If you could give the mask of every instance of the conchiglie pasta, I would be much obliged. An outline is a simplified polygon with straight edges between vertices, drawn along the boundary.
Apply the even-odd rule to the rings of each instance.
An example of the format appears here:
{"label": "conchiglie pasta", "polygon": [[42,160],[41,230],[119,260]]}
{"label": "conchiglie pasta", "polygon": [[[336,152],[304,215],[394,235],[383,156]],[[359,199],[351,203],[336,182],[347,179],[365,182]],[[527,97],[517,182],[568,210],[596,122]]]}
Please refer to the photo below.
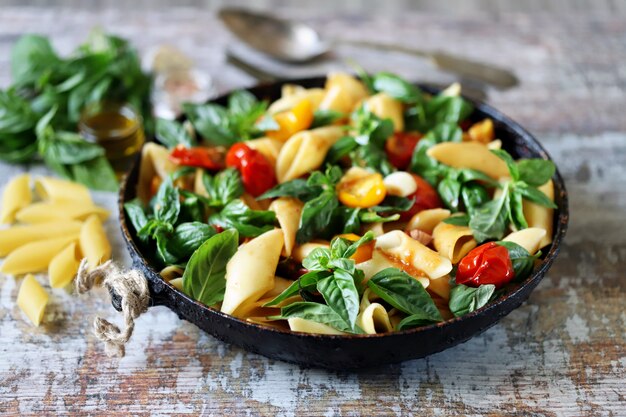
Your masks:
{"label": "conchiglie pasta", "polygon": [[89,270],[91,270],[97,266],[111,258],[111,247],[101,222],[97,216],[93,215],[86,220],[81,229],[79,241],[81,252],[88,262]]}
{"label": "conchiglie pasta", "polygon": [[[529,227],[534,227],[543,229],[547,232],[540,242],[540,248],[544,247],[552,243],[553,227],[553,218],[554,210],[550,208],[544,207],[529,201],[523,199],[523,211]],[[552,201],[554,201],[554,188],[553,181],[549,180],[547,183],[539,187],[538,190],[542,192]]]}
{"label": "conchiglie pasta", "polygon": [[30,178],[28,174],[24,174],[16,177],[9,181],[4,190],[2,196],[0,215],[0,224],[13,223],[15,220],[15,214],[32,202],[32,195],[30,187]]}
{"label": "conchiglie pasta", "polygon": [[258,151],[265,156],[272,166],[276,166],[276,161],[284,142],[278,140],[266,137],[261,138],[255,139],[246,142],[247,146]]}
{"label": "conchiglie pasta", "polygon": [[309,320],[298,318],[289,318],[288,322],[290,330],[298,332],[318,334],[335,335],[342,335],[346,334],[327,325]]}
{"label": "conchiglie pasta", "polygon": [[330,244],[326,241],[312,241],[295,246],[292,251],[292,258],[296,261],[301,263],[314,249],[322,247],[323,248],[329,248]]}
{"label": "conchiglie pasta", "polygon": [[169,160],[169,151],[164,147],[148,141],[143,147],[141,156],[139,177],[137,187],[137,195],[146,205],[151,197],[151,185],[154,177],[157,176],[161,179],[165,179],[168,175],[176,170],[176,166],[173,162]]}
{"label": "conchiglie pasta", "polygon": [[477,246],[477,243],[473,236],[472,230],[466,226],[458,226],[442,222],[437,225],[433,231],[433,236],[434,246],[440,254],[450,259],[453,264],[458,263],[466,254]]}
{"label": "conchiglie pasta", "polygon": [[364,100],[364,103],[372,113],[382,119],[388,118],[392,120],[395,132],[400,132],[404,130],[404,109],[402,103],[385,93],[379,93]]}
{"label": "conchiglie pasta", "polygon": [[342,136],[344,132],[342,128],[337,126],[328,126],[315,129],[299,132],[288,139],[281,149],[276,162],[276,177],[280,183],[292,180],[319,168],[322,164],[330,147]]}
{"label": "conchiglie pasta", "polygon": [[39,326],[42,320],[49,297],[48,294],[37,281],[34,276],[29,274],[24,279],[18,293],[17,304],[35,326]]}
{"label": "conchiglie pasta", "polygon": [[292,109],[296,105],[304,99],[308,100],[311,104],[314,110],[319,107],[326,94],[325,90],[321,88],[313,88],[309,89],[295,89],[289,92],[289,94],[282,97],[270,105],[267,112],[272,115],[275,114]]}
{"label": "conchiglie pasta", "polygon": [[54,257],[63,249],[71,243],[76,240],[76,236],[66,236],[57,238],[47,239],[29,243],[21,246],[13,251],[5,258],[4,262],[0,268],[0,272],[15,275],[45,271]]}
{"label": "conchiglie pasta", "polygon": [[514,232],[505,237],[503,240],[515,243],[527,250],[530,254],[534,254],[542,247],[541,244],[547,234],[545,229],[535,227],[531,227]]}
{"label": "conchiglie pasta", "polygon": [[493,178],[498,179],[509,175],[508,169],[505,162],[494,154],[483,144],[474,142],[463,142],[459,143],[451,142],[445,142],[433,146],[427,151],[427,155],[446,165],[456,168],[463,168],[474,169],[483,172]]}
{"label": "conchiglie pasta", "polygon": [[424,210],[414,215],[409,221],[406,226],[406,230],[408,231],[417,229],[429,234],[432,234],[435,227],[452,214],[448,209],[437,208],[433,209]]}
{"label": "conchiglie pasta", "polygon": [[364,283],[377,273],[387,268],[395,268],[403,270],[408,273],[421,283],[424,288],[429,287],[430,281],[426,276],[421,276],[422,272],[421,270],[415,270],[415,267],[408,270],[407,265],[399,259],[387,255],[379,249],[375,249],[372,253],[372,257],[367,261],[357,264],[357,268],[364,272]]}
{"label": "conchiglie pasta", "polygon": [[63,288],[71,282],[78,271],[80,262],[76,255],[77,250],[77,246],[75,242],[72,243],[56,255],[51,261],[48,268],[48,273],[50,285],[53,288]]}
{"label": "conchiglie pasta", "polygon": [[106,220],[109,215],[109,211],[99,206],[79,204],[65,201],[66,202],[41,202],[32,204],[19,211],[16,216],[17,220],[24,223],[40,223],[51,222],[57,220],[83,220],[92,215],[97,215],[101,220]]}
{"label": "conchiglie pasta", "polygon": [[43,177],[37,179],[35,182],[35,190],[41,199],[55,202],[66,201],[71,201],[77,204],[94,205],[88,189],[84,185],[69,181],[50,177]]}
{"label": "conchiglie pasta", "polygon": [[221,311],[228,314],[238,316],[237,309],[247,303],[255,302],[264,294],[274,287],[275,273],[278,262],[283,246],[283,232],[279,229],[274,229],[261,235],[240,247],[228,263],[226,270],[226,287]]}
{"label": "conchiglie pasta", "polygon": [[281,197],[272,202],[268,209],[274,211],[284,236],[284,255],[288,257],[290,256],[296,241],[296,234],[298,230],[303,207],[303,203],[299,199],[285,197]]}
{"label": "conchiglie pasta", "polygon": [[68,220],[66,221],[58,221],[47,223],[39,223],[34,225],[16,226],[6,229],[0,230],[0,256],[5,256],[12,251],[21,246],[36,241],[58,237],[71,236],[77,239],[82,225],[79,221]]}
{"label": "conchiglie pasta", "polygon": [[368,92],[364,84],[351,75],[344,73],[332,73],[328,75],[325,87],[326,92],[322,101],[319,106],[320,109],[327,110],[332,110],[347,114],[350,113],[357,104],[368,96]]}

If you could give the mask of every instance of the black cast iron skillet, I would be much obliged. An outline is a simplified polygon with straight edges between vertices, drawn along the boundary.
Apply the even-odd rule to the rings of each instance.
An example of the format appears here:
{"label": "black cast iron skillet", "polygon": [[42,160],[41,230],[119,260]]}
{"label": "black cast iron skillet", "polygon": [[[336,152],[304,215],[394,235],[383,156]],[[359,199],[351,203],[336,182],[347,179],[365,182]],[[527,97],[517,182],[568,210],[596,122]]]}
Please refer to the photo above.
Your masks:
{"label": "black cast iron skillet", "polygon": [[[190,321],[203,330],[221,340],[265,356],[302,365],[335,369],[359,368],[402,361],[426,356],[454,346],[486,330],[523,303],[545,275],[556,257],[566,232],[568,221],[568,205],[566,189],[558,169],[553,179],[555,188],[555,201],[559,208],[555,210],[553,244],[544,250],[545,258],[530,277],[512,287],[507,293],[488,305],[472,313],[440,323],[404,331],[385,334],[336,336],[332,335],[317,335],[285,331],[249,323],[208,307],[192,299],[163,280],[153,265],[152,255],[132,233],[123,208],[123,203],[135,197],[139,169],[137,161],[122,183],[119,196],[119,213],[122,232],[135,267],[142,271],[148,280],[152,305],[164,305],[177,313],[180,318]],[[503,147],[515,157],[551,159],[546,151],[532,135],[515,122],[487,104],[471,101],[476,109],[471,118],[476,121],[488,117],[494,120],[497,136],[503,143]],[[273,100],[279,98],[284,82],[256,86],[249,90],[259,98]],[[325,77],[294,80],[288,82],[307,87],[323,87]],[[436,88],[420,85],[426,92],[435,93]],[[214,101],[224,105],[227,97],[222,95]],[[119,307],[119,299],[112,293],[114,306]]]}

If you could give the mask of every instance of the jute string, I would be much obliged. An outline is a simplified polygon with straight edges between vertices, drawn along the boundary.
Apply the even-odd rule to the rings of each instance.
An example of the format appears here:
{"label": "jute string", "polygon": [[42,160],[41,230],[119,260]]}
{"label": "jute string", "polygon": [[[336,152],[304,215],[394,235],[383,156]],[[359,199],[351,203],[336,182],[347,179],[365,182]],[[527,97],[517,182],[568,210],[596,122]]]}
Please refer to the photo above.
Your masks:
{"label": "jute string", "polygon": [[120,269],[113,263],[109,261],[89,271],[87,260],[83,259],[80,264],[75,283],[77,291],[81,294],[90,291],[97,282],[101,281],[108,290],[112,290],[121,297],[121,304],[125,325],[124,330],[103,318],[97,316],[94,321],[94,332],[97,338],[105,343],[105,352],[110,357],[114,356],[123,357],[125,353],[125,345],[133,333],[136,318],[147,310],[150,298],[147,281],[141,272],[135,269]]}

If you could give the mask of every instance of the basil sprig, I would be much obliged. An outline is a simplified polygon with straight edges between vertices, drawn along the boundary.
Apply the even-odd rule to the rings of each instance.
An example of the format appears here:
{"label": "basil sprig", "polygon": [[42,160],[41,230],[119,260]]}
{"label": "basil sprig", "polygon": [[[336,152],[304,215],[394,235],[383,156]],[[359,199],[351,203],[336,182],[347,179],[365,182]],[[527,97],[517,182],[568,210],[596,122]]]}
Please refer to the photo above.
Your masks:
{"label": "basil sprig", "polygon": [[188,148],[192,147],[196,145],[195,139],[185,127],[183,124],[177,121],[158,118],[156,120],[155,133],[156,137],[162,144],[171,149],[180,144]]}
{"label": "basil sprig", "polygon": [[363,272],[355,267],[355,261],[350,258],[361,245],[371,241],[374,237],[373,233],[369,232],[354,243],[340,237],[333,239],[329,248],[315,248],[303,261],[303,265],[309,272],[301,277],[276,298],[265,305],[268,306],[275,305],[284,300],[299,293],[316,289],[322,296],[326,304],[317,303],[308,301],[293,303],[281,309],[281,315],[273,318],[280,319],[286,319],[297,317],[328,325],[338,330],[351,333],[363,333],[356,323],[359,310],[360,298],[358,289],[363,279]]}
{"label": "basil sprig", "polygon": [[459,317],[474,311],[486,305],[490,300],[496,288],[494,284],[485,284],[478,287],[471,287],[460,284],[453,287],[450,291],[449,307],[452,313],[457,317]]}

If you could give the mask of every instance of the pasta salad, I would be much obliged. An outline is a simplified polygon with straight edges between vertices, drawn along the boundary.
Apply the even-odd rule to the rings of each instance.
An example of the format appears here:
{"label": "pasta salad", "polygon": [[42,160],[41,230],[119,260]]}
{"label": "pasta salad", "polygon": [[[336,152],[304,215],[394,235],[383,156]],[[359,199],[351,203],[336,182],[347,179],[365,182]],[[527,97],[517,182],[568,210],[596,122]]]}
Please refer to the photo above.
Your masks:
{"label": "pasta salad", "polygon": [[158,142],[143,146],[136,199],[125,203],[125,212],[145,253],[160,268],[162,278],[190,297],[206,305],[249,322],[301,332],[324,334],[372,334],[399,331],[436,323],[482,308],[512,284],[530,275],[543,247],[551,244],[554,203],[553,162],[541,159],[514,160],[502,147],[492,120],[473,120],[473,106],[461,97],[458,83],[432,96],[394,74],[384,72],[372,75],[329,74],[323,89],[286,84],[279,99],[269,104],[246,91],[232,92],[226,104],[185,104],[186,122],[157,120]]}

